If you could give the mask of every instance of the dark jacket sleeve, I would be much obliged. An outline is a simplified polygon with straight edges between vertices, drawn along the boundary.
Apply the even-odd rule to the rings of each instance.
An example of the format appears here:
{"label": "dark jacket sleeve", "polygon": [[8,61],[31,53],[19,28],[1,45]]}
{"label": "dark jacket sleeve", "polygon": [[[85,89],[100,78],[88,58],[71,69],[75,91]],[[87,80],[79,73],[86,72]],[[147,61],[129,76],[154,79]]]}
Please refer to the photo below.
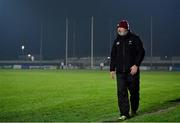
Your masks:
{"label": "dark jacket sleeve", "polygon": [[111,54],[110,67],[110,71],[115,71],[116,63],[116,40],[115,40],[112,47]]}
{"label": "dark jacket sleeve", "polygon": [[140,65],[143,60],[145,55],[145,51],[143,47],[143,44],[140,38],[138,36],[136,37],[136,41],[137,55],[135,61],[135,65],[137,66],[141,66]]}

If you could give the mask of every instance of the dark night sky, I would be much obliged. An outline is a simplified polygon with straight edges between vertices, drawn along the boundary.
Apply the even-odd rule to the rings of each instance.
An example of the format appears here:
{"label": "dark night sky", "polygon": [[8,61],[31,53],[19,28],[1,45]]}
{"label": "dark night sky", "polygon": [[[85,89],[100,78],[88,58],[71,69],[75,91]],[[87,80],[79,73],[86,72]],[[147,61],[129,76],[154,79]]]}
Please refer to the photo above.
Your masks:
{"label": "dark night sky", "polygon": [[112,35],[112,42],[116,35],[115,32],[115,27],[119,20],[123,19],[127,19],[130,24],[131,30],[139,35],[143,41],[146,51],[146,55],[150,56],[150,18],[153,17],[153,54],[156,56],[180,56],[180,36],[179,32],[180,26],[180,4],[179,0],[108,0],[0,0],[0,60],[9,60],[18,59],[18,57],[21,53],[21,44],[25,45],[25,54],[30,53],[37,56],[39,53],[41,31],[40,30],[41,24],[43,24],[43,59],[55,59],[64,58],[65,54],[65,18],[69,17],[69,57],[73,56],[73,30],[75,30],[75,46],[74,55],[78,57],[86,56],[90,56],[90,30],[91,16],[94,16],[94,56],[109,56],[110,39],[109,37],[110,31]]}

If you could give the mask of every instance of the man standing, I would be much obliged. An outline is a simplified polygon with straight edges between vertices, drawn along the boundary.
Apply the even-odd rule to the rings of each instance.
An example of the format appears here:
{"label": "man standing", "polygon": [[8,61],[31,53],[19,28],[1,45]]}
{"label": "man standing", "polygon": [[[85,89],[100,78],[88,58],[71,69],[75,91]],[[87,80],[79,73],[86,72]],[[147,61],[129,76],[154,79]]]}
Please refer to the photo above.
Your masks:
{"label": "man standing", "polygon": [[[134,34],[130,31],[128,21],[124,20],[122,20],[117,26],[117,31],[118,35],[113,44],[111,55],[110,72],[112,79],[114,79],[116,73],[117,85],[118,104],[120,112],[120,116],[117,120],[124,120],[132,116],[136,115],[137,109],[138,111],[139,101],[139,94],[140,74],[139,67],[144,57],[145,51],[142,42],[139,37]],[[129,106],[128,90],[130,94],[130,104]],[[129,115],[130,106],[131,108],[131,112]]]}

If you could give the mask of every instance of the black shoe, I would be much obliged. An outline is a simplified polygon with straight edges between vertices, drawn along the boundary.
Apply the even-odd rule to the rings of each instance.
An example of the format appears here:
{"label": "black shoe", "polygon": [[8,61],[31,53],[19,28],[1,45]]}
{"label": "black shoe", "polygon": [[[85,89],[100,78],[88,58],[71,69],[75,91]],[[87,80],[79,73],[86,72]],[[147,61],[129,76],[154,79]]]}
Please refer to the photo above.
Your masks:
{"label": "black shoe", "polygon": [[137,115],[136,111],[131,111],[130,116],[133,117]]}

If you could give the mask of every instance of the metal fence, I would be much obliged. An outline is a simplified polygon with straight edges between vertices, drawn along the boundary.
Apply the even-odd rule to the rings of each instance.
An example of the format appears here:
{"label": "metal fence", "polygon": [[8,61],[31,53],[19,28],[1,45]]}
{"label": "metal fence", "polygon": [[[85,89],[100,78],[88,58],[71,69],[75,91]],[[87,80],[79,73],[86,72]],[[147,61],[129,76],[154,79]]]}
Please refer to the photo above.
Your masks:
{"label": "metal fence", "polygon": [[[110,57],[95,57],[93,63],[94,63],[92,68],[91,63],[91,57],[86,57],[78,58],[74,57],[72,58],[68,58],[67,65],[65,63],[65,59],[55,60],[45,61],[37,60],[26,60],[8,61],[0,61],[0,68],[3,69],[101,69],[101,70],[104,69],[108,70],[109,68],[110,61]],[[154,58],[149,57],[145,57],[145,58],[141,65],[141,69],[144,70],[180,70],[180,57],[152,57]]]}

